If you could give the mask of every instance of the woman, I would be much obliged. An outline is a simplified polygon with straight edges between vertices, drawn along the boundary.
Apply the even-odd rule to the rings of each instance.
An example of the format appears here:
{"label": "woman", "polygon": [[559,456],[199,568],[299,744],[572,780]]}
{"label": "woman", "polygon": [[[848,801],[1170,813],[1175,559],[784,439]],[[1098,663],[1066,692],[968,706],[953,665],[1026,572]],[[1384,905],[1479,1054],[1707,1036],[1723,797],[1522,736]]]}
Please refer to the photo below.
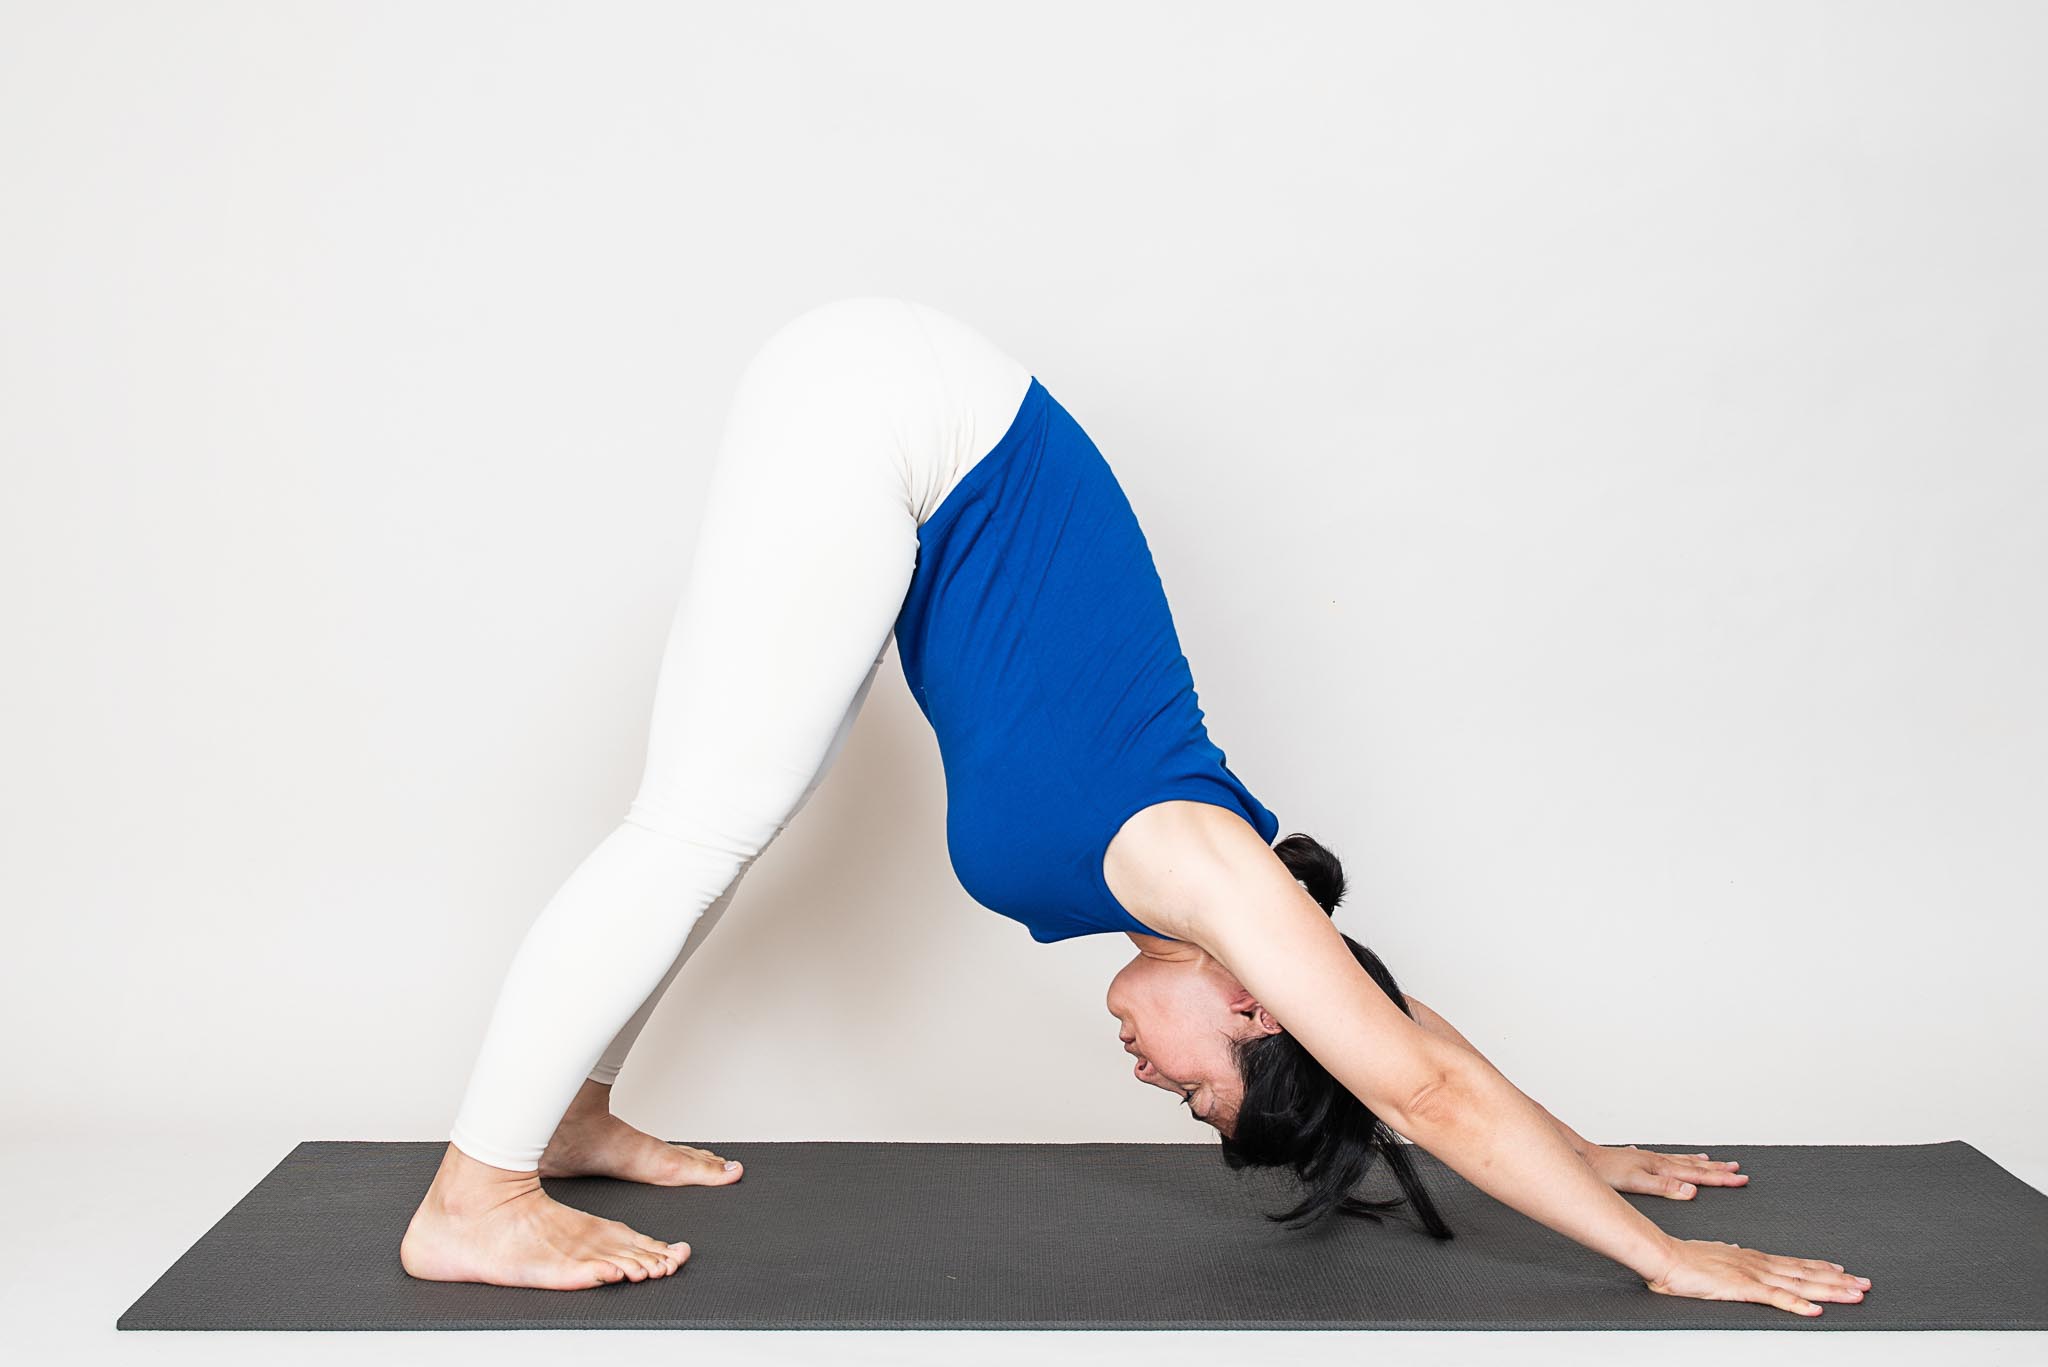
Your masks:
{"label": "woman", "polygon": [[739,1181],[739,1164],[656,1140],[609,1114],[609,1087],[661,994],[723,913],[749,866],[814,793],[848,735],[893,633],[911,690],[938,737],[948,789],[948,849],[964,888],[1044,942],[1090,933],[1129,933],[1138,950],[1106,997],[1139,1080],[1175,1093],[1223,1136],[1227,1162],[1288,1166],[1308,1188],[1290,1219],[1379,1209],[1347,1194],[1377,1154],[1385,1153],[1431,1233],[1449,1237],[1390,1131],[1420,1143],[1485,1192],[1631,1268],[1659,1293],[1762,1302],[1805,1314],[1862,1293],[1841,1265],[1665,1236],[1616,1190],[1677,1195],[1742,1181],[1729,1162],[1590,1146],[1524,1096],[1329,919],[1344,889],[1335,858],[1303,834],[1272,844],[1279,825],[1211,743],[1146,540],[1110,469],[1077,423],[1026,368],[964,323],[909,300],[859,297],[815,308],[778,329],[745,369],[726,423],[692,567],[661,666],[645,776],[623,822],[574,871],[529,930],[505,981],[440,1168],[400,1246],[405,1270],[419,1278],[569,1289],[672,1274],[690,1251],[553,1202],[540,1177],[596,1174],[669,1186]]}

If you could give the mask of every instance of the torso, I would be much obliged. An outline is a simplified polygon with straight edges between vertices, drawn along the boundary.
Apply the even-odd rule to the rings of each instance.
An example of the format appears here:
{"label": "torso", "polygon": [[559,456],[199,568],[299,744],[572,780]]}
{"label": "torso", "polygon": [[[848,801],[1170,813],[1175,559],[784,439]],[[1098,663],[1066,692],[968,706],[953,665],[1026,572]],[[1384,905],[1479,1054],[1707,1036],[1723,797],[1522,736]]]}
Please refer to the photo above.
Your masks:
{"label": "torso", "polygon": [[918,566],[895,630],[906,679],[939,740],[948,790],[948,848],[960,883],[983,905],[1024,924],[1041,943],[1099,931],[1171,935],[1139,919],[1109,881],[1111,852],[1120,871],[1170,855],[1174,833],[1191,834],[1186,807],[1245,822],[1270,844],[1279,823],[1235,775],[1210,737],[1148,545],[1113,473],[1079,425],[1034,379],[1010,428],[920,528]]}

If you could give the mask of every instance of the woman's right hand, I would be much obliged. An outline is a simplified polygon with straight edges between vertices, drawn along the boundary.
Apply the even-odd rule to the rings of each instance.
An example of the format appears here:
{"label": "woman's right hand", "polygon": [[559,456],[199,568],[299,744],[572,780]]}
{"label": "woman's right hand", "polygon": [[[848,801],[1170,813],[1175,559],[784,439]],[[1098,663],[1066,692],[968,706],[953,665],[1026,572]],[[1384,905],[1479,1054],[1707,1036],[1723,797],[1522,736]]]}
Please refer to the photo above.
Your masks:
{"label": "woman's right hand", "polygon": [[1649,1288],[1657,1293],[1701,1299],[1754,1302],[1809,1316],[1821,1314],[1820,1301],[1859,1303],[1870,1280],[1847,1273],[1838,1263],[1773,1255],[1721,1241],[1674,1240],[1674,1260],[1663,1276],[1646,1281]]}

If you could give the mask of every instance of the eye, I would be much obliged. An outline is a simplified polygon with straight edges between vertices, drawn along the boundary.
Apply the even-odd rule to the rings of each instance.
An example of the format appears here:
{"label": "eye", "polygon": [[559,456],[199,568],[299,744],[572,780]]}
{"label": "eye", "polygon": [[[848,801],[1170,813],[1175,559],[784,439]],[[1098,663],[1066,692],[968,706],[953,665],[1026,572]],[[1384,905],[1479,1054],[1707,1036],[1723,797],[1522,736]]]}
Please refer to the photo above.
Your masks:
{"label": "eye", "polygon": [[1192,1101],[1194,1093],[1192,1089],[1183,1093],[1183,1105],[1192,1109]]}

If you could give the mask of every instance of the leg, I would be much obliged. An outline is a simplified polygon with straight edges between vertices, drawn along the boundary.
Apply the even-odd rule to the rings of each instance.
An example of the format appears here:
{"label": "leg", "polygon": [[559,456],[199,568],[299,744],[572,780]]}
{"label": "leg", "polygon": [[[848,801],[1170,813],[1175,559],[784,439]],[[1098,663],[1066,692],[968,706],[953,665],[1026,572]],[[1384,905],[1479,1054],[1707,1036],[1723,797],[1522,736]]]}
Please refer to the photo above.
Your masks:
{"label": "leg", "polygon": [[533,924],[508,974],[451,1137],[472,1158],[508,1170],[533,1170],[574,1093],[679,955],[692,926],[779,834],[817,775],[851,702],[881,656],[916,564],[916,525],[900,481],[903,414],[932,408],[931,394],[903,393],[908,378],[933,386],[929,366],[907,370],[899,352],[863,344],[868,327],[808,326],[802,318],[772,339],[743,376],[713,475],[690,574],[661,665],[645,775],[625,822],[592,852]]}
{"label": "leg", "polygon": [[[708,907],[690,931],[681,950],[667,972],[627,1024],[612,1041],[589,1075],[589,1081],[605,1087],[612,1086],[637,1038],[670,985],[721,918],[745,877],[742,872],[719,898]],[[791,811],[791,819],[807,805],[836,760],[869,693],[883,657],[879,654],[848,708],[816,774]]]}
{"label": "leg", "polygon": [[[729,906],[745,876],[743,871],[698,919],[666,974],[607,1048],[559,1122],[540,1161],[543,1177],[602,1176],[666,1186],[724,1185],[740,1179],[743,1166],[702,1148],[667,1143],[617,1118],[611,1110],[611,1090],[626,1057],[665,992]],[[882,657],[878,657],[850,705],[820,767],[790,813],[792,819],[808,803],[841,750],[870,689]]]}
{"label": "leg", "polygon": [[545,1241],[547,1249],[605,1247],[573,1266],[530,1241],[514,1250],[480,1223],[513,1183],[540,1199],[537,1165],[573,1097],[683,956],[695,925],[735,884],[814,790],[879,662],[916,564],[918,515],[908,496],[908,473],[934,461],[947,398],[910,312],[897,300],[855,300],[816,309],[780,330],[746,369],[728,419],[686,588],[661,666],[646,772],[626,819],[581,863],[532,925],[505,979],[453,1132],[450,1152],[401,1253],[414,1276],[520,1285],[593,1285],[590,1263],[613,1256],[670,1271],[680,1261],[654,1240],[620,1246],[620,1225],[601,1236],[584,1227]]}
{"label": "leg", "polygon": [[[1011,355],[956,317],[915,301],[902,301],[930,354],[947,400],[940,405],[936,445],[920,444],[905,454],[906,488],[917,522],[922,523],[1006,431],[1032,379],[1031,372]],[[667,973],[613,1040],[589,1075],[589,1081],[603,1087],[613,1086],[627,1056],[664,993],[719,920],[744,877],[743,871],[699,919]],[[791,819],[807,804],[836,759],[869,692],[883,657],[879,653],[848,707],[815,775],[790,812]],[[870,306],[876,301],[843,301],[812,316],[809,321]]]}

